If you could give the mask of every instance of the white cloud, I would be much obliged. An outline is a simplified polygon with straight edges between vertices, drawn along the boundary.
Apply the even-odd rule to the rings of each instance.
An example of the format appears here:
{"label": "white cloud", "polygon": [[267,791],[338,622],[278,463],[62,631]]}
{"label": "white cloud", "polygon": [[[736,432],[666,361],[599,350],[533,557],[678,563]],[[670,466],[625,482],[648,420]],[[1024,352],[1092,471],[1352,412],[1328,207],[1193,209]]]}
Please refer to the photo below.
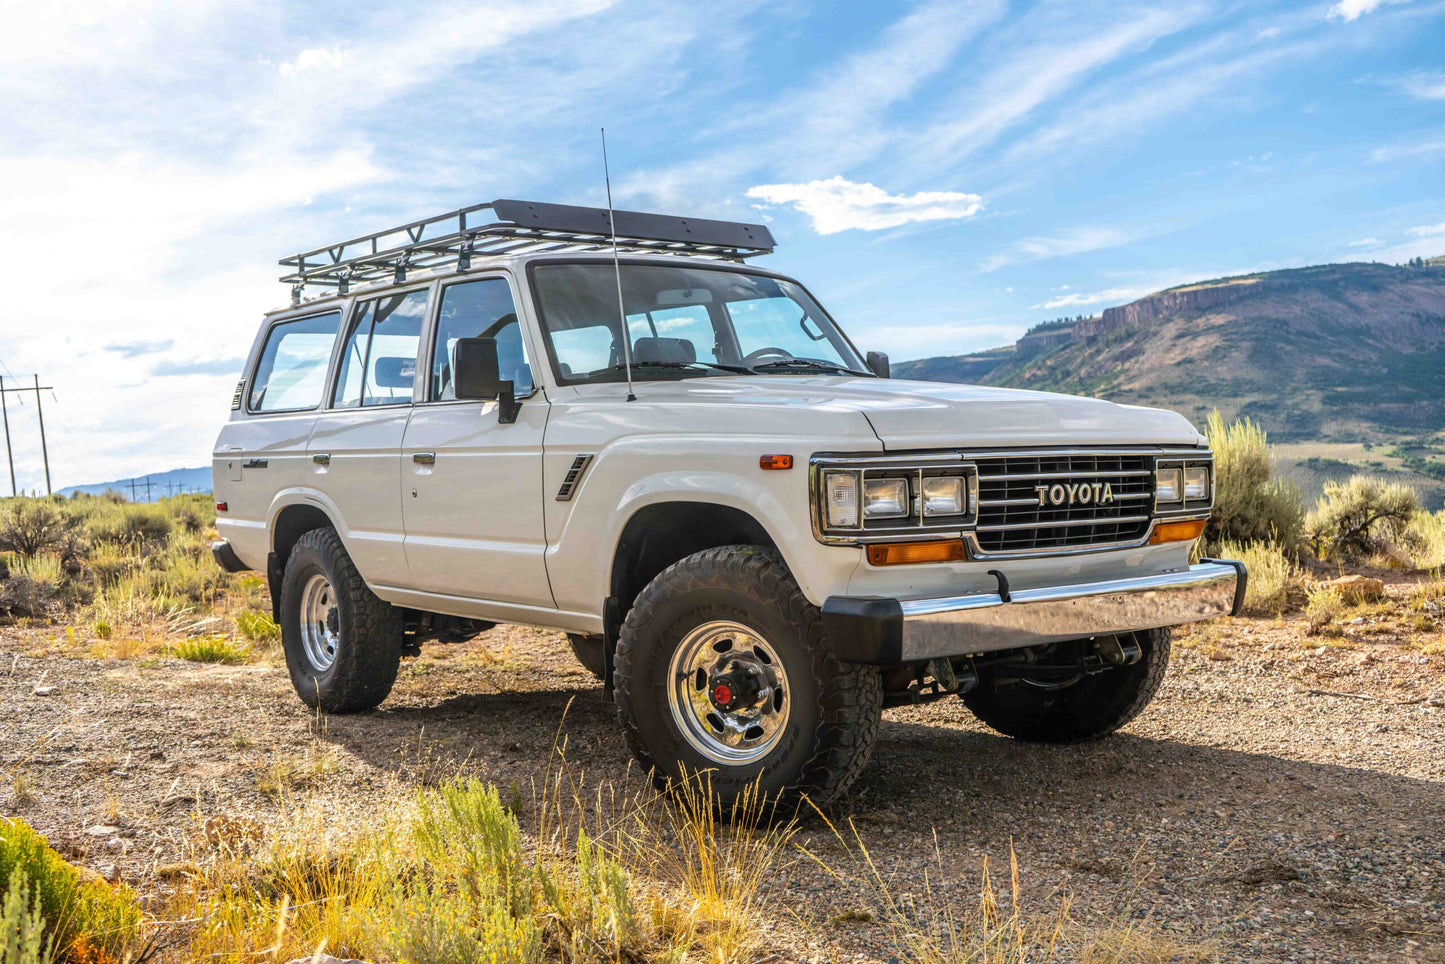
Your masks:
{"label": "white cloud", "polygon": [[1384,243],[1379,239],[1372,237],[1350,242],[1348,246],[1352,248],[1373,247],[1379,246]]}
{"label": "white cloud", "polygon": [[814,229],[820,234],[832,234],[851,229],[880,230],[918,222],[965,219],[975,216],[985,204],[978,194],[946,191],[926,191],[908,195],[893,195],[870,183],[855,183],[838,175],[827,179],[798,184],[770,184],[751,187],[746,196],[772,204],[790,204],[811,217]]}
{"label": "white cloud", "polygon": [[1329,8],[1328,15],[1330,19],[1336,19],[1348,22],[1353,21],[1376,10],[1387,2],[1407,2],[1407,0],[1341,0]]}
{"label": "white cloud", "polygon": [[1134,240],[1137,236],[1116,228],[1097,226],[1087,226],[1068,230],[1054,236],[1034,236],[1010,243],[1000,251],[983,259],[979,269],[987,272],[1011,265],[1044,260],[1056,257],[1072,255],[1118,246]]}
{"label": "white cloud", "polygon": [[1420,226],[1408,229],[1406,233],[1412,237],[1423,238],[1434,238],[1445,237],[1445,220],[1437,224]]}
{"label": "white cloud", "polygon": [[1030,306],[1034,309],[1055,309],[1095,305],[1103,303],[1121,304],[1129,302],[1150,293],[1150,289],[1140,288],[1112,288],[1101,291],[1089,293],[1074,293],[1057,297],[1038,305]]}
{"label": "white cloud", "polygon": [[1435,71],[1415,71],[1415,72],[1391,79],[1388,83],[1413,97],[1425,100],[1445,100],[1445,72]]}
{"label": "white cloud", "polygon": [[1368,159],[1372,163],[1385,163],[1400,160],[1428,157],[1445,152],[1445,139],[1406,144],[1393,145],[1377,148],[1371,152]]}

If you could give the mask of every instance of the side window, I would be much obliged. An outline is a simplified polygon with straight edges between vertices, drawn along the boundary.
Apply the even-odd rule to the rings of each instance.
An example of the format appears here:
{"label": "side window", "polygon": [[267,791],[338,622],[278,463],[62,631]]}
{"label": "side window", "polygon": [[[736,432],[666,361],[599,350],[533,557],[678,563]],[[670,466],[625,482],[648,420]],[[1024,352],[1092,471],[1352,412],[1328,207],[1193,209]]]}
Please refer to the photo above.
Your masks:
{"label": "side window", "polygon": [[404,404],[411,401],[419,342],[428,302],[428,291],[424,289],[367,300],[357,305],[343,352],[333,402],[335,408]]}
{"label": "side window", "polygon": [[270,331],[250,385],[249,411],[268,412],[312,409],[321,403],[331,354],[340,322],[340,311],[277,324]]}
{"label": "side window", "polygon": [[455,400],[452,376],[455,343],[463,337],[492,337],[496,339],[501,378],[513,380],[515,395],[528,395],[534,388],[533,378],[509,285],[504,278],[488,278],[446,286],[443,290],[432,362],[431,400]]}

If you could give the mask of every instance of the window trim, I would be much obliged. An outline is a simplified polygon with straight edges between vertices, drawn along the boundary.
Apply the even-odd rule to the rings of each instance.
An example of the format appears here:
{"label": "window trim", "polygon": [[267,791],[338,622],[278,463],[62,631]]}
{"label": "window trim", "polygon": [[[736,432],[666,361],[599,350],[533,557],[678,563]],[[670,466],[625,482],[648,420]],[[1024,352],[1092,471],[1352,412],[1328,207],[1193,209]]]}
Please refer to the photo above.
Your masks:
{"label": "window trim", "polygon": [[[328,386],[326,412],[358,412],[374,409],[391,408],[417,404],[416,381],[414,377],[412,398],[374,405],[340,406],[336,404],[335,394],[339,386],[346,341],[350,338],[357,315],[362,306],[370,302],[398,295],[405,296],[420,291],[427,291],[429,299],[426,311],[422,319],[422,331],[419,337],[419,346],[426,341],[428,328],[434,320],[435,308],[432,297],[437,289],[434,281],[411,286],[363,292],[353,298],[349,308],[344,337],[339,339],[333,353],[331,376]],[[363,369],[363,380],[370,358],[370,335]],[[415,363],[420,366],[420,354]]]}
{"label": "window trim", "polygon": [[488,271],[455,278],[439,283],[436,290],[436,302],[431,315],[431,323],[426,339],[422,357],[425,361],[425,381],[419,398],[414,403],[418,405],[484,405],[488,401],[480,399],[432,399],[433,355],[440,328],[441,312],[447,288],[487,280],[500,280],[505,283],[511,296],[520,331],[524,351],[528,353],[527,364],[533,369],[532,390],[526,394],[516,396],[517,400],[529,399],[535,396],[541,388],[535,361],[529,356],[534,353],[528,343],[528,331],[520,310],[523,301],[510,273],[503,271]]}
{"label": "window trim", "polygon": [[[347,306],[339,304],[322,310],[279,318],[267,325],[255,358],[246,378],[245,411],[248,416],[265,416],[300,413],[321,410],[331,393],[337,341],[348,313]],[[315,405],[297,408],[264,410],[252,408],[251,401],[257,372],[271,337],[280,326],[309,320],[333,313],[338,315],[337,331],[333,338],[333,345],[327,359],[327,365],[321,397]]]}
{"label": "window trim", "polygon": [[[821,302],[806,286],[794,278],[775,272],[744,264],[726,263],[692,262],[690,258],[686,263],[634,257],[618,259],[618,264],[632,266],[688,268],[759,276],[796,285],[809,298],[866,368],[866,355],[857,348],[852,339]],[[593,258],[538,258],[527,263],[526,268],[531,304],[536,316],[538,331],[551,374],[558,386],[574,387],[622,383],[621,378],[616,382],[564,377],[561,373],[541,302],[535,272],[538,267],[562,265],[606,265],[612,262]],[[661,378],[648,378],[647,381],[680,381],[683,379]]]}

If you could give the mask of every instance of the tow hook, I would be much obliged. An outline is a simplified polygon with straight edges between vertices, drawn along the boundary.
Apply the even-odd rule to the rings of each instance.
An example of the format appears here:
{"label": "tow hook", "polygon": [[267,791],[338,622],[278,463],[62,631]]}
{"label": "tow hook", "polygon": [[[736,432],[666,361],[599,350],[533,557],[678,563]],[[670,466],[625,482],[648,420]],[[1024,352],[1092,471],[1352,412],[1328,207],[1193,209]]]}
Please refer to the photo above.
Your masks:
{"label": "tow hook", "polygon": [[1142,659],[1142,650],[1137,641],[1131,636],[1124,638],[1117,636],[1109,636],[1096,639],[1094,645],[1096,652],[1107,663],[1113,666],[1133,665]]}

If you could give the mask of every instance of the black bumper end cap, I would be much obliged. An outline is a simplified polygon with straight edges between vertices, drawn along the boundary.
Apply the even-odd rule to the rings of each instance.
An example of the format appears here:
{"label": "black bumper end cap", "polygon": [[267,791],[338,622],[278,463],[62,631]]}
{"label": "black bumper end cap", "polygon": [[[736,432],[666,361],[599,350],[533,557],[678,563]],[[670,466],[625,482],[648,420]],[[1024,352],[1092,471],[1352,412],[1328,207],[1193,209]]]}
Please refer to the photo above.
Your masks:
{"label": "black bumper end cap", "polygon": [[1243,611],[1245,598],[1248,582],[1248,572],[1242,561],[1208,558],[1202,558],[1200,562],[1228,566],[1236,571],[1237,579],[1233,605],[1229,615],[1238,617]]}
{"label": "black bumper end cap", "polygon": [[211,550],[215,561],[225,572],[236,573],[247,571],[251,568],[238,557],[229,541],[225,539],[221,539],[212,543]]}
{"label": "black bumper end cap", "polygon": [[847,662],[882,665],[897,665],[902,663],[903,617],[902,606],[897,599],[885,597],[855,597],[833,596],[826,600],[821,610],[829,648],[838,659]]}

